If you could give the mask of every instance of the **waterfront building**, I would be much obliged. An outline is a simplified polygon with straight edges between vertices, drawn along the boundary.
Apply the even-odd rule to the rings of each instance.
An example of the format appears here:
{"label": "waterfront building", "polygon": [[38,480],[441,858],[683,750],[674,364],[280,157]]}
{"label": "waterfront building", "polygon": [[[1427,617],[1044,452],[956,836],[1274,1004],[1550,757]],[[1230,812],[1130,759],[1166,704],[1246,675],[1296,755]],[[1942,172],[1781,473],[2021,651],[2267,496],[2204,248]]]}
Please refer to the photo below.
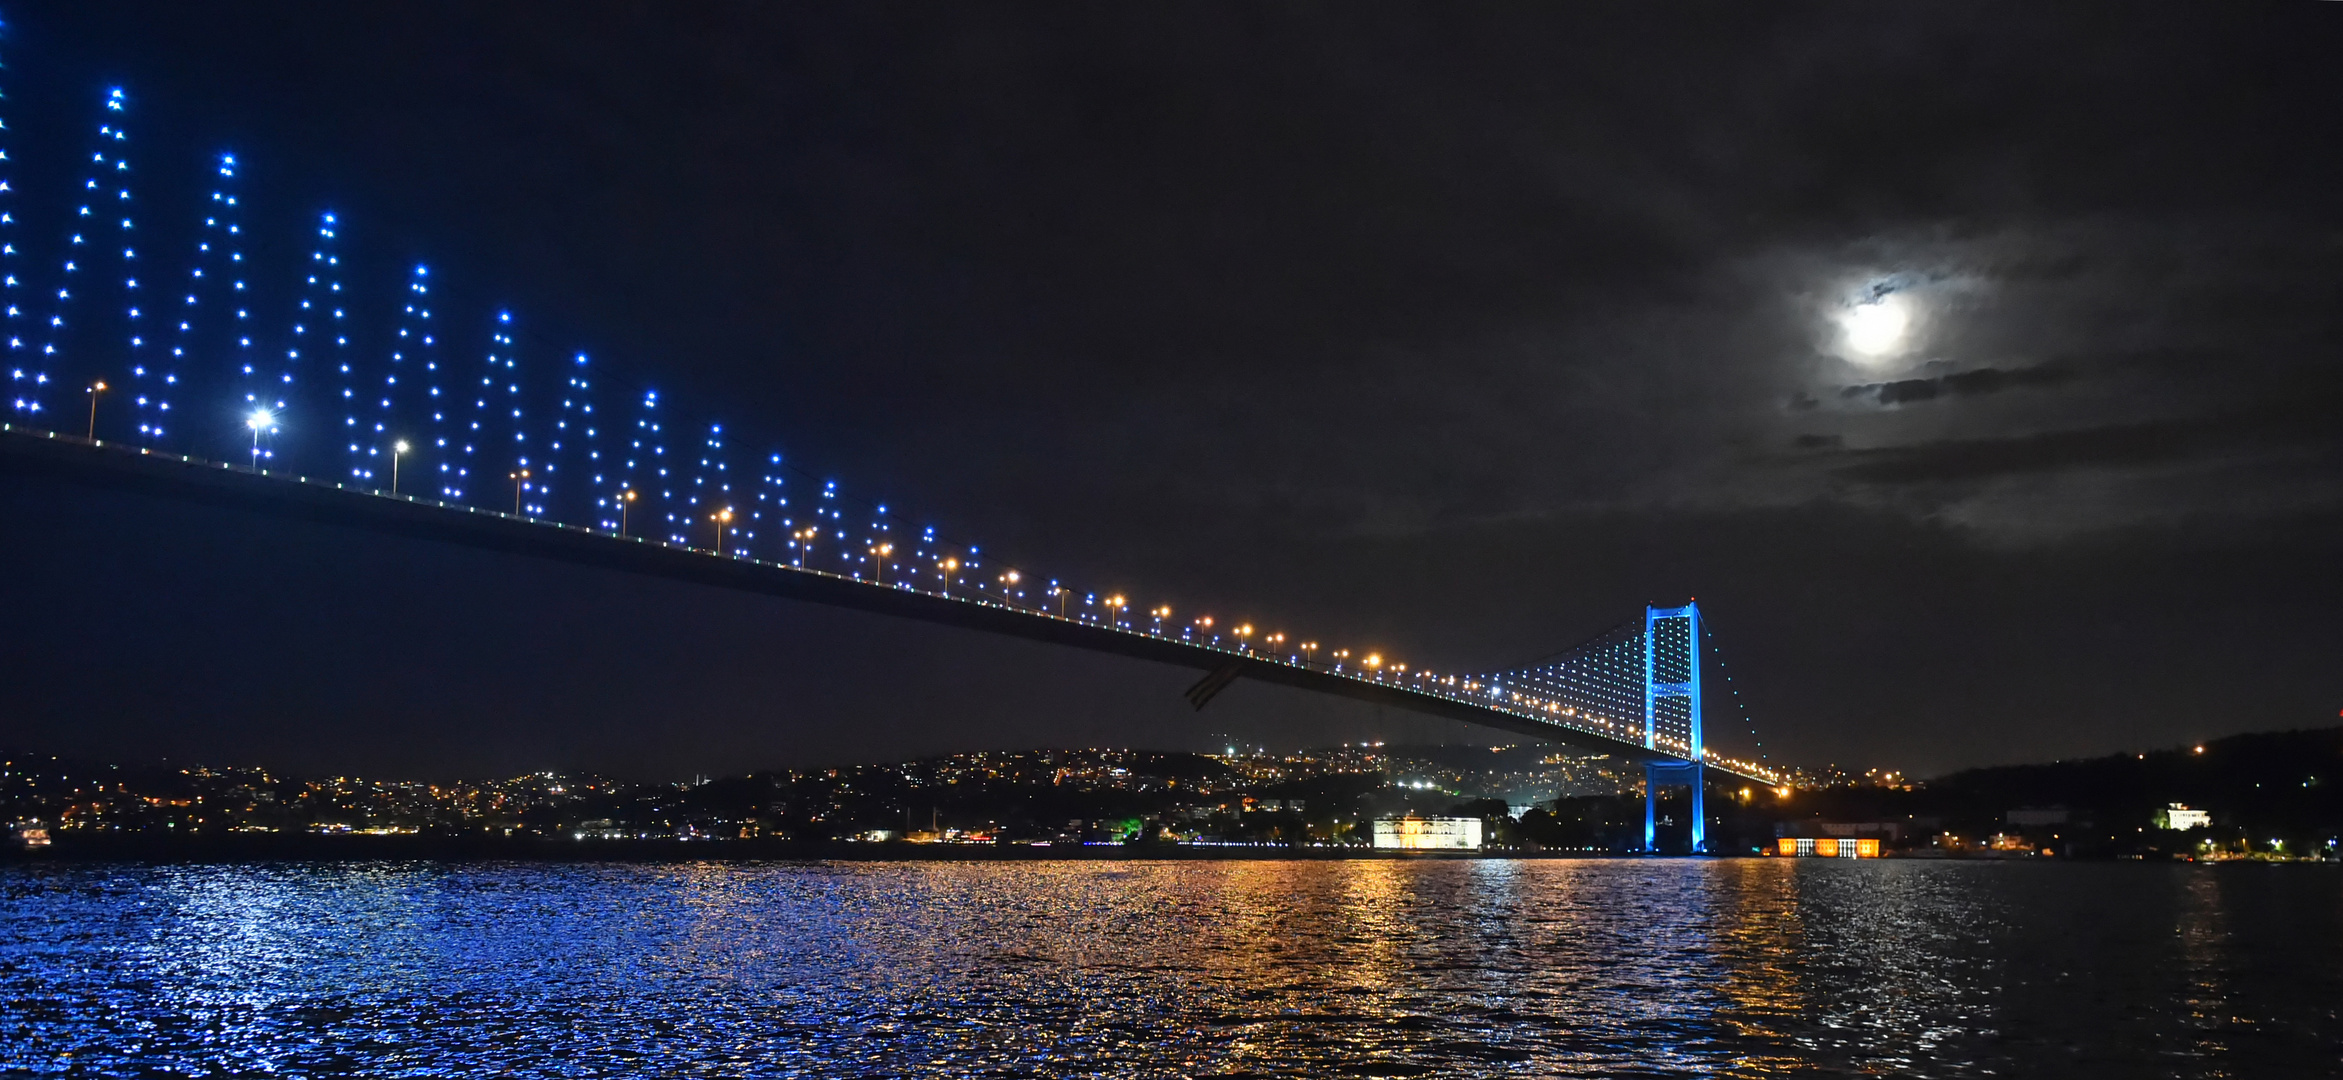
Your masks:
{"label": "waterfront building", "polygon": [[1877,858],[1880,854],[1880,840],[1875,837],[1860,837],[1846,838],[1823,836],[1819,837],[1783,837],[1777,839],[1777,853],[1784,856],[1809,856],[1831,858]]}
{"label": "waterfront building", "polygon": [[1482,822],[1480,818],[1458,817],[1425,817],[1410,815],[1379,818],[1373,822],[1373,846],[1378,849],[1405,850],[1478,850],[1482,845]]}
{"label": "waterfront building", "polygon": [[[1778,822],[1775,827],[1776,838],[1815,837],[1832,837],[1842,839],[1868,837],[1894,844],[1903,838],[1908,823],[1899,821],[1876,821],[1836,822],[1811,819],[1802,821]],[[1912,823],[1918,823],[1920,819],[1914,819]]]}
{"label": "waterfront building", "polygon": [[2210,826],[2212,822],[2209,811],[2190,809],[2184,803],[2174,802],[2154,812],[2153,825],[2159,829],[2182,830]]}

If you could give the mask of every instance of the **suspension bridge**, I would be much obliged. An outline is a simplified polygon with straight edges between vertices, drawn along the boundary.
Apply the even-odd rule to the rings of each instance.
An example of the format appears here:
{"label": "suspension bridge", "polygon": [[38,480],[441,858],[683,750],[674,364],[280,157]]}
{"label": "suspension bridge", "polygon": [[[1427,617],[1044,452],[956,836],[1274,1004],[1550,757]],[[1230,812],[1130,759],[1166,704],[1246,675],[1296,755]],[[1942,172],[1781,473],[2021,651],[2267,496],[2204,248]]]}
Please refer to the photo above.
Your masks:
{"label": "suspension bridge", "polygon": [[775,452],[741,456],[723,423],[686,420],[654,390],[626,387],[580,354],[524,367],[510,311],[486,311],[462,348],[449,342],[426,264],[406,269],[395,296],[362,302],[347,292],[338,218],[325,212],[305,226],[307,258],[263,272],[250,262],[237,159],[220,154],[181,221],[154,221],[139,190],[127,95],[111,89],[99,103],[81,173],[52,236],[27,237],[12,177],[0,176],[0,267],[5,280],[9,418],[0,424],[0,468],[945,624],[1185,667],[1202,673],[1186,695],[1196,709],[1242,678],[1435,715],[1642,763],[1646,771],[1646,848],[1655,845],[1657,793],[1669,785],[1689,788],[1692,850],[1705,850],[1703,790],[1707,771],[1775,786],[1783,776],[1765,761],[1719,753],[1703,739],[1703,656],[1712,653],[1697,604],[1651,607],[1602,635],[1526,666],[1468,673],[1428,671],[1385,655],[1074,586],[849,497]]}

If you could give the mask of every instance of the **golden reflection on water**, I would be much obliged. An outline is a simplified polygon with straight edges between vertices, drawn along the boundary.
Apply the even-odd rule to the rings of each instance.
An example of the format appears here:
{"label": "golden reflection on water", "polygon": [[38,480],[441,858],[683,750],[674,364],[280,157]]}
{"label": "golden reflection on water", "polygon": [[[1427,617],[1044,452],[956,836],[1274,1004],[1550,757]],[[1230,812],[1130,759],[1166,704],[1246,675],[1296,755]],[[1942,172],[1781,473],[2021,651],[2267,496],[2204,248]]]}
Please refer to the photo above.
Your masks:
{"label": "golden reflection on water", "polygon": [[1338,879],[1341,901],[1331,912],[1337,928],[1330,941],[1335,955],[1327,959],[1344,974],[1349,988],[1363,994],[1387,993],[1397,981],[1415,928],[1404,916],[1420,864],[1392,860],[1354,864]]}
{"label": "golden reflection on water", "polygon": [[[1718,1019],[1751,1044],[1761,1046],[1779,1042],[1808,1012],[1798,959],[1810,949],[1802,908],[1798,905],[1794,865],[1787,860],[1738,861],[1719,876],[1714,891],[1723,978],[1718,990],[1729,1004],[1718,1011]],[[1782,1076],[1808,1067],[1804,1058],[1784,1053],[1750,1052],[1734,1061],[1725,1076]]]}
{"label": "golden reflection on water", "polygon": [[2225,875],[2212,868],[2197,868],[2184,883],[2175,930],[2180,963],[2186,985],[2182,1002],[2182,1026],[2189,1036],[2191,1053],[2208,1067],[2200,1076],[2223,1077],[2235,1075],[2220,1065],[2226,1049],[2224,1030],[2233,1018],[2221,968],[2228,936],[2221,888]]}

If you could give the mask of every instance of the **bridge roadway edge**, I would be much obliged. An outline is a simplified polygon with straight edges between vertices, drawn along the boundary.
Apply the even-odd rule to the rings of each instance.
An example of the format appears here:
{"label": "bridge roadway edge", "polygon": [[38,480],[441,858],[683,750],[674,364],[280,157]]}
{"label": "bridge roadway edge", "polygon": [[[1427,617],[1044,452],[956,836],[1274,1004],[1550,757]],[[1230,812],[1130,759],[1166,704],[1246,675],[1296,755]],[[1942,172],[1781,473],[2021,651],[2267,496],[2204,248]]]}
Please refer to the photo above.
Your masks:
{"label": "bridge roadway edge", "polygon": [[718,556],[710,552],[408,496],[395,496],[316,480],[10,426],[0,430],[0,471],[323,524],[378,532],[887,615],[1207,671],[1238,663],[1242,678],[1417,712],[1640,762],[1678,763],[1681,759],[1624,741],[1406,688],[1257,658],[1177,640],[1070,620],[993,601],[974,602],[791,567]]}

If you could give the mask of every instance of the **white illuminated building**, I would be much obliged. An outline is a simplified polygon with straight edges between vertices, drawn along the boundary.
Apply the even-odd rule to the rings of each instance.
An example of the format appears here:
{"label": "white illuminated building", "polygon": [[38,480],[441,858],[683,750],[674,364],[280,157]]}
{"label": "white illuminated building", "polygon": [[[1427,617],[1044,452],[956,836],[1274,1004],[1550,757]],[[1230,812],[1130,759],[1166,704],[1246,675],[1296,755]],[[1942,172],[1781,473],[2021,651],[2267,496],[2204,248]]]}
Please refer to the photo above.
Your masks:
{"label": "white illuminated building", "polygon": [[2180,803],[2170,803],[2166,808],[2155,811],[2154,825],[2161,829],[2182,830],[2211,826],[2211,814],[2204,810],[2191,809]]}
{"label": "white illuminated building", "polygon": [[1378,818],[1373,823],[1373,846],[1378,849],[1413,850],[1478,850],[1482,845],[1482,822],[1479,818],[1456,817],[1423,817],[1409,815],[1402,817]]}

